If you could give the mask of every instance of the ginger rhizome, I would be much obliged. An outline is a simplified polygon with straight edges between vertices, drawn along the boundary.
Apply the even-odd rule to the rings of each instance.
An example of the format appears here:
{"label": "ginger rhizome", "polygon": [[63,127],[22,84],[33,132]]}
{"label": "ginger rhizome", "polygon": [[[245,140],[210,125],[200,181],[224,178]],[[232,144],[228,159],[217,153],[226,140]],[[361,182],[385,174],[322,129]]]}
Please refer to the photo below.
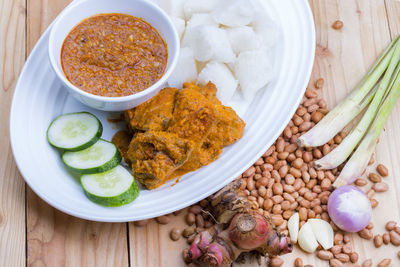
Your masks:
{"label": "ginger rhizome", "polygon": [[256,207],[248,200],[244,191],[240,189],[241,181],[238,180],[222,189],[214,195],[211,201],[211,213],[218,223],[210,228],[197,234],[189,249],[184,250],[184,260],[187,262],[197,262],[205,264],[211,267],[222,267],[231,266],[232,262],[238,258],[241,253],[253,251],[265,256],[270,257],[292,252],[293,246],[290,239],[276,230],[269,219],[257,212]]}

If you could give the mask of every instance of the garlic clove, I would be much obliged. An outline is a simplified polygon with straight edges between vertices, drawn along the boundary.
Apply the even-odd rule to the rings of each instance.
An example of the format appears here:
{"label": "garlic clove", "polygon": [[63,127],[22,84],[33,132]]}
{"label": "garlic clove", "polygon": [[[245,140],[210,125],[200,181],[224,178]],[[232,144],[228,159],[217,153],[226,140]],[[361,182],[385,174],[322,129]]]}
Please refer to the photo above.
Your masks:
{"label": "garlic clove", "polygon": [[333,247],[334,239],[334,233],[332,228],[330,224],[327,222],[321,219],[309,219],[308,221],[310,224],[315,237],[317,240],[325,250],[329,249]]}
{"label": "garlic clove", "polygon": [[295,213],[289,218],[288,223],[288,228],[290,236],[290,240],[294,243],[297,243],[299,230],[299,214],[297,213]]}
{"label": "garlic clove", "polygon": [[311,253],[315,252],[318,246],[318,244],[313,232],[310,222],[306,222],[301,228],[298,234],[298,242],[301,248],[305,251],[309,253]]}

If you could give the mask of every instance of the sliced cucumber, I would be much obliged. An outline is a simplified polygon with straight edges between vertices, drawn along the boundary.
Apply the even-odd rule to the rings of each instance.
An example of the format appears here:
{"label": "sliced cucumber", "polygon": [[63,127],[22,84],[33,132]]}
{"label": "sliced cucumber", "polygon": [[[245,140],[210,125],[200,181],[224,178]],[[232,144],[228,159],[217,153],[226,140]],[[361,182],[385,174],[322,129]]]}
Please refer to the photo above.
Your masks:
{"label": "sliced cucumber", "polygon": [[84,174],[90,174],[104,172],[109,170],[117,166],[121,161],[121,156],[118,150],[114,144],[110,142],[100,139],[94,144],[88,148],[84,149],[84,150],[72,152],[70,151],[65,152],[62,157],[64,163],[71,169],[79,173]]}
{"label": "sliced cucumber", "polygon": [[85,193],[90,200],[98,204],[105,206],[114,207],[124,205],[129,203],[136,199],[139,194],[139,189],[137,184],[130,172],[120,165],[106,172],[94,174],[81,175],[81,183],[85,192]]}
{"label": "sliced cucumber", "polygon": [[98,141],[102,134],[103,128],[101,122],[93,114],[86,112],[80,112],[78,113],[70,113],[61,115],[52,121],[47,131],[47,138],[49,143],[54,146],[69,151],[78,151],[89,147]]}

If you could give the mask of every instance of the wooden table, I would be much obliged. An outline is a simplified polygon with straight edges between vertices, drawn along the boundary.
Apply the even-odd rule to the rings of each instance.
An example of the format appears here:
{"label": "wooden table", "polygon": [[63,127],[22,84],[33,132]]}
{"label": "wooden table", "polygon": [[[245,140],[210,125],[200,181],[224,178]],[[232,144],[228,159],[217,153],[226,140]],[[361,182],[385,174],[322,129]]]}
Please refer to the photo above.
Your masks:
{"label": "wooden table", "polygon": [[[169,240],[168,233],[172,226],[184,225],[182,216],[174,217],[170,225],[161,226],[154,222],[143,228],[137,228],[131,223],[101,223],[87,221],[72,217],[54,209],[37,197],[25,183],[15,164],[9,142],[9,111],[14,87],[23,64],[39,37],[56,15],[68,4],[71,0],[0,0],[0,137],[0,266],[47,266],[51,267],[66,266],[166,266],[184,266],[180,252],[184,245],[185,241],[173,242]],[[315,20],[317,35],[316,59],[310,84],[321,76],[325,79],[323,95],[331,106],[346,95],[366,71],[377,56],[391,40],[400,33],[400,0],[310,0]],[[376,152],[376,159],[390,168],[390,175],[386,180],[390,185],[390,191],[376,197],[380,203],[373,216],[374,233],[383,233],[385,222],[390,219],[400,222],[400,101],[393,112],[387,123]],[[392,246],[375,249],[370,241],[361,240],[358,236],[354,236],[352,243],[360,254],[360,259],[372,258],[375,264],[384,257],[393,259],[391,266],[400,266],[400,262],[396,254],[400,249]],[[326,262],[321,262],[313,255],[305,255],[297,249],[293,254],[285,256],[285,266],[293,266],[293,259],[299,254],[308,264],[316,266],[327,266]],[[338,19],[344,21],[344,28],[340,31],[331,29],[331,24]],[[254,261],[245,266],[258,266]]]}

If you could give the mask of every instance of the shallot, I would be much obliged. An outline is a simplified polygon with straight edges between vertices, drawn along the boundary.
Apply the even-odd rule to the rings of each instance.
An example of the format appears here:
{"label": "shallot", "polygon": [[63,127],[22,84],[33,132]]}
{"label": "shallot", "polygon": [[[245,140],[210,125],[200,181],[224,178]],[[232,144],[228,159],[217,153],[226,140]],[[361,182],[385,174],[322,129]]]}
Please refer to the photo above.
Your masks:
{"label": "shallot", "polygon": [[371,204],[368,198],[364,192],[358,188],[354,186],[349,185],[345,185],[338,188],[331,194],[328,200],[328,212],[331,219],[338,227],[345,231],[350,232],[357,232],[363,229],[367,226],[370,221],[372,213],[372,209]]}

